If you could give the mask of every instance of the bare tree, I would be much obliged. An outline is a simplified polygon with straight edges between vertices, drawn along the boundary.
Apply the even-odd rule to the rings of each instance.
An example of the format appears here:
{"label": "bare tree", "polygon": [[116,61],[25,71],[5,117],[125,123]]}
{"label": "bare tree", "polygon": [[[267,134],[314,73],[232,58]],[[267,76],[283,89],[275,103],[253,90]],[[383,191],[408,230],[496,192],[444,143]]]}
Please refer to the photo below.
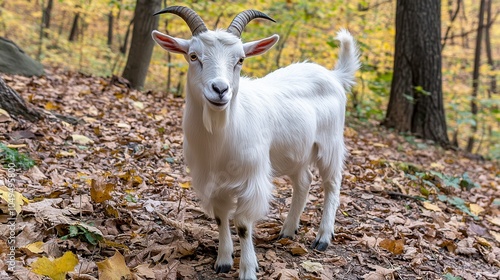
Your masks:
{"label": "bare tree", "polygon": [[473,71],[472,79],[471,110],[472,116],[474,121],[471,126],[472,132],[468,139],[466,150],[469,152],[472,152],[475,140],[475,135],[477,131],[477,116],[478,110],[477,99],[478,95],[479,81],[481,58],[481,49],[482,39],[484,28],[484,18],[486,2],[485,0],[481,0],[480,3],[479,17],[477,31]]}

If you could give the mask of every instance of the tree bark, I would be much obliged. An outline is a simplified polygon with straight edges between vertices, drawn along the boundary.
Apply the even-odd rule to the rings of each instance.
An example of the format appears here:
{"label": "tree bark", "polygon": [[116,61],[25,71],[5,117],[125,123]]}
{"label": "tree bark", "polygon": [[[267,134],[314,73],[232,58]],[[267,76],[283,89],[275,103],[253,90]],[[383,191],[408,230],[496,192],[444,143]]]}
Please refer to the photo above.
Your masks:
{"label": "tree bark", "polygon": [[69,40],[71,42],[75,41],[77,37],[78,26],[79,16],[80,16],[79,12],[75,13],[75,14],[72,26],[69,37],[68,41]]}
{"label": "tree bark", "polygon": [[483,32],[484,26],[483,27],[484,20],[485,4],[485,0],[481,0],[480,5],[478,26],[477,29],[476,43],[474,61],[472,81],[471,107],[471,111],[474,122],[471,126],[472,133],[469,137],[466,149],[468,153],[472,152],[475,140],[475,135],[477,131],[477,116],[478,110],[477,99],[479,84],[479,75],[481,59],[481,48]]}
{"label": "tree bark", "polygon": [[152,30],[158,28],[158,18],[151,15],[160,9],[161,5],[161,0],[137,0],[134,19],[134,25],[130,49],[128,56],[126,65],[123,73],[123,77],[129,80],[133,88],[143,88],[149,66],[154,46],[154,42],[151,38],[151,34]]}
{"label": "tree bark", "polygon": [[441,52],[441,20],[440,15],[441,7],[440,0],[398,0],[396,16],[396,34],[394,68],[389,104],[386,117],[382,124],[390,128],[394,128],[403,132],[410,132],[421,138],[432,140],[443,146],[449,146],[442,95]]}
{"label": "tree bark", "polygon": [[48,0],[47,7],[44,9],[43,14],[43,23],[45,28],[48,29],[50,28],[51,16],[51,14],[53,6],[53,0]]}
{"label": "tree bark", "polygon": [[22,117],[31,122],[37,121],[41,117],[40,113],[35,110],[30,109],[20,95],[14,90],[7,85],[4,80],[0,76],[0,107],[8,112],[12,117],[17,118]]}
{"label": "tree bark", "polygon": [[108,27],[107,40],[107,44],[108,46],[112,46],[113,38],[113,31],[114,23],[113,25],[114,20],[114,16],[112,11],[110,11],[108,15]]}
{"label": "tree bark", "polygon": [[[488,65],[489,65],[491,70],[494,71],[496,67],[494,61],[492,52],[491,41],[491,26],[493,25],[492,12],[492,4],[493,0],[488,0],[488,4],[487,7],[486,12],[487,20],[486,18],[487,25],[484,27],[486,28],[485,33],[485,45]],[[488,98],[491,98],[492,94],[495,94],[497,91],[497,83],[495,75],[491,75],[490,78],[490,87],[488,91]]]}

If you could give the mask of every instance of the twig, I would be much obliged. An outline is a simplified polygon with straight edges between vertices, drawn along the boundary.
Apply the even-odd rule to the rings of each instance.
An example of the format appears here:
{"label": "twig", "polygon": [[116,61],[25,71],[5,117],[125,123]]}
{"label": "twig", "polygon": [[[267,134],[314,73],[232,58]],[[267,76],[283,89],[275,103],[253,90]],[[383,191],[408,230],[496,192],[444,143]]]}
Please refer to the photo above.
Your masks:
{"label": "twig", "polygon": [[422,201],[422,199],[421,197],[408,195],[402,193],[389,191],[386,193],[390,196],[393,196],[406,198],[411,199],[418,201]]}

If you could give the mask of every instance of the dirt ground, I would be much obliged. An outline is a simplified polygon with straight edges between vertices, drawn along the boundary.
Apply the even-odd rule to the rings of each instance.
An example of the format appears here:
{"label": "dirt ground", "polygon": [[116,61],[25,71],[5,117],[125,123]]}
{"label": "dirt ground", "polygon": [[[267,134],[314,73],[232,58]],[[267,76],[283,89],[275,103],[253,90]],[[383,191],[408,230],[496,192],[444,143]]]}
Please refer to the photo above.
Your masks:
{"label": "dirt ground", "polygon": [[[77,264],[65,277],[73,279],[109,279],[112,269],[122,270],[124,279],[237,279],[239,248],[237,236],[233,231],[235,250],[235,267],[227,274],[215,274],[213,268],[217,251],[217,228],[215,222],[204,214],[190,185],[190,179],[183,163],[181,122],[183,101],[157,92],[140,92],[129,89],[125,81],[119,79],[99,78],[56,70],[41,78],[3,76],[7,83],[31,103],[42,110],[76,118],[79,122],[63,121],[52,115],[37,123],[4,119],[0,124],[0,141],[18,149],[35,160],[36,166],[26,170],[18,169],[16,190],[30,201],[23,205],[16,223],[16,269],[14,273],[7,271],[7,213],[0,215],[3,222],[0,226],[0,279],[44,279],[34,272],[40,259],[47,257],[54,262],[69,250],[78,257]],[[331,246],[323,253],[309,248],[316,234],[322,212],[323,192],[316,172],[298,234],[293,240],[276,240],[289,208],[292,192],[287,178],[276,178],[274,194],[270,212],[265,219],[256,224],[254,238],[260,267],[258,279],[500,279],[500,169],[498,164],[459,151],[445,150],[414,138],[386,130],[373,121],[361,121],[348,117],[345,133],[349,153],[344,172],[340,206],[335,226],[336,234]],[[0,187],[7,174],[7,168],[0,170]],[[117,261],[106,267],[101,264],[110,260]]]}

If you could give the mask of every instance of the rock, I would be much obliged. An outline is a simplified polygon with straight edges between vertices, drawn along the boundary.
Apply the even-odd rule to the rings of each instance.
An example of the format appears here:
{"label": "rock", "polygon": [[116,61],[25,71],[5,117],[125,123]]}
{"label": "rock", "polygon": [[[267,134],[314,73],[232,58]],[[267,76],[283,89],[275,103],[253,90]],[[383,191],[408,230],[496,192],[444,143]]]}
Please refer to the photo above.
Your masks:
{"label": "rock", "polygon": [[42,65],[38,62],[29,57],[24,51],[13,42],[5,38],[0,37],[0,72],[8,74],[16,74],[26,76],[40,76],[44,74],[44,70]]}

